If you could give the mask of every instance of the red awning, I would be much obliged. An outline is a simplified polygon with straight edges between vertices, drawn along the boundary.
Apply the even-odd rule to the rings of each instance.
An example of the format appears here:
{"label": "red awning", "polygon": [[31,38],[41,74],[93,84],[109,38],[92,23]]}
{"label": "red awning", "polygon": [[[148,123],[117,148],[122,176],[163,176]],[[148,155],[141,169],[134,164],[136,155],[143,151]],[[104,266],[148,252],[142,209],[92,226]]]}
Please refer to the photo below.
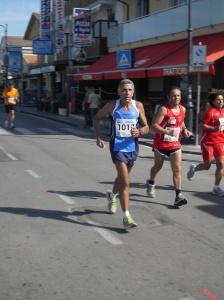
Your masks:
{"label": "red awning", "polygon": [[[187,53],[188,43],[186,39],[164,43],[137,48],[133,50],[134,60],[135,62],[133,68],[129,69],[117,69],[116,62],[116,53],[114,52],[103,57],[79,73],[74,75],[74,80],[99,80],[106,79],[139,78],[152,77],[175,76],[180,76],[187,73]],[[212,63],[220,58],[224,56],[224,32],[210,35],[198,37],[193,39],[193,44],[197,46],[200,41],[203,45],[207,45],[207,62]]]}
{"label": "red awning", "polygon": [[[152,77],[175,76],[179,76],[183,75],[187,73],[187,41],[186,39],[184,47],[180,47],[174,52],[167,57],[165,57],[159,61],[156,65],[147,68],[147,77]],[[203,45],[207,45],[207,57],[206,59],[207,63],[212,64],[217,60],[224,56],[224,33],[215,34],[193,38],[193,45],[198,45],[200,41]]]}

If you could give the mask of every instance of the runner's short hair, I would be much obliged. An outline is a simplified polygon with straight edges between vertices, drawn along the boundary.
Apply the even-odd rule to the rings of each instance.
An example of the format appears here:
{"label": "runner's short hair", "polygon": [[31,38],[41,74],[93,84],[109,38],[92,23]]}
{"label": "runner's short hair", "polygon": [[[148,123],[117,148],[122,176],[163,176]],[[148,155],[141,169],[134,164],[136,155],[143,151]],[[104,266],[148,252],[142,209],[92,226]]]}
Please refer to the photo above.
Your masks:
{"label": "runner's short hair", "polygon": [[134,82],[132,80],[128,79],[122,79],[119,84],[118,87],[118,93],[119,93],[122,86],[128,84],[132,85],[133,89],[134,92],[135,85],[134,87]]}

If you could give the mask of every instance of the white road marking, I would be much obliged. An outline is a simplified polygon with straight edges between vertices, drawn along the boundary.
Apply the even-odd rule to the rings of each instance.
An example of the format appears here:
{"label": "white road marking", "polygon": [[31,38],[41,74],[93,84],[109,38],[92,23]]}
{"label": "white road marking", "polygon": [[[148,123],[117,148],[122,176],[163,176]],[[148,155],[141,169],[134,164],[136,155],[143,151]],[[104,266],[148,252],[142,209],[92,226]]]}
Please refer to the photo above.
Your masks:
{"label": "white road marking", "polygon": [[28,129],[24,128],[20,128],[16,127],[14,130],[14,131],[22,134],[26,134],[30,135],[33,134],[31,135],[36,134],[34,132]]}
{"label": "white road marking", "polygon": [[65,195],[61,194],[58,194],[56,195],[66,203],[72,205],[70,204],[75,204],[75,201],[69,197]]}
{"label": "white road marking", "polygon": [[0,135],[11,135],[13,134],[9,131],[3,128],[0,128]]}
{"label": "white road marking", "polygon": [[1,146],[0,147],[0,148],[4,154],[8,156],[11,160],[15,161],[19,160],[17,158],[8,152]]}
{"label": "white road marking", "polygon": [[28,173],[33,177],[37,179],[37,178],[41,178],[41,176],[40,176],[35,172],[32,170],[26,170],[27,174]]}
{"label": "white road marking", "polygon": [[50,134],[54,134],[55,135],[59,133],[55,130],[48,128],[37,128],[37,130],[43,131],[45,133]]}
{"label": "white road marking", "polygon": [[[106,240],[110,243],[114,245],[122,245],[123,243],[123,242],[111,234],[108,230],[101,228],[97,227],[93,227],[93,229],[97,232]],[[101,226],[101,225],[95,222],[89,220],[88,223],[89,224],[95,226]]]}
{"label": "white road marking", "polygon": [[194,298],[179,298],[179,300],[197,300]]}

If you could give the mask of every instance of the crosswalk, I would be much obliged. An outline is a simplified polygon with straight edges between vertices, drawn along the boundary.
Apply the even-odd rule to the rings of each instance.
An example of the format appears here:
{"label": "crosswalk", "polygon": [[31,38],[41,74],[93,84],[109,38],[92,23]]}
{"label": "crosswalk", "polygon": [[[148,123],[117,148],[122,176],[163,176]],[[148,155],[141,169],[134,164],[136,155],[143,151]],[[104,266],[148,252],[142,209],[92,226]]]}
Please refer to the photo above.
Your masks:
{"label": "crosswalk", "polygon": [[77,133],[77,129],[74,129],[70,127],[61,127],[57,129],[57,130],[45,127],[38,127],[34,129],[30,129],[23,127],[16,127],[12,129],[8,129],[6,128],[0,127],[0,136],[7,135],[13,135],[17,134],[26,135],[38,135],[45,134],[43,135],[49,134],[49,135],[68,134],[73,134]]}

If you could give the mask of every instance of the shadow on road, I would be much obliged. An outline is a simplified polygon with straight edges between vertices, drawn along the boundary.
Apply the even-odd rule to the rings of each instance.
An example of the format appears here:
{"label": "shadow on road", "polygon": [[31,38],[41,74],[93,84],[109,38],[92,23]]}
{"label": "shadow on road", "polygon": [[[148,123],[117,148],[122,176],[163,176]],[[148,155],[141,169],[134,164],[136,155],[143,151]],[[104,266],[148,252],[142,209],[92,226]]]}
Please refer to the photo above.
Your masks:
{"label": "shadow on road", "polygon": [[219,218],[224,218],[224,197],[218,197],[212,194],[213,193],[203,192],[193,192],[193,195],[196,197],[211,203],[212,204],[206,205],[200,205],[194,206],[198,209],[204,212],[212,215]]}
{"label": "shadow on road", "polygon": [[108,229],[108,230],[116,232],[122,234],[127,232],[122,228],[119,228],[115,227],[96,224],[91,224],[85,221],[84,222],[68,218],[74,216],[79,217],[94,214],[106,214],[110,215],[108,211],[100,211],[96,210],[86,209],[82,211],[74,211],[70,212],[54,210],[46,210],[29,208],[15,207],[0,207],[0,213],[8,213],[12,214],[25,216],[33,218],[42,218],[55,220],[60,221],[68,222],[74,224],[91,227]]}
{"label": "shadow on road", "polygon": [[47,192],[55,194],[65,195],[66,196],[80,198],[96,199],[101,198],[105,198],[105,194],[100,192],[94,191],[81,190],[79,191],[63,191],[47,190]]}
{"label": "shadow on road", "polygon": [[[148,196],[145,196],[137,194],[130,194],[130,201],[137,202],[145,203],[150,204],[163,206],[169,209],[177,209],[179,208],[175,207],[172,205],[167,204],[156,201],[156,199],[153,201],[147,200],[150,199]],[[143,197],[148,199],[146,200],[139,200],[131,198],[134,196],[135,197]]]}

